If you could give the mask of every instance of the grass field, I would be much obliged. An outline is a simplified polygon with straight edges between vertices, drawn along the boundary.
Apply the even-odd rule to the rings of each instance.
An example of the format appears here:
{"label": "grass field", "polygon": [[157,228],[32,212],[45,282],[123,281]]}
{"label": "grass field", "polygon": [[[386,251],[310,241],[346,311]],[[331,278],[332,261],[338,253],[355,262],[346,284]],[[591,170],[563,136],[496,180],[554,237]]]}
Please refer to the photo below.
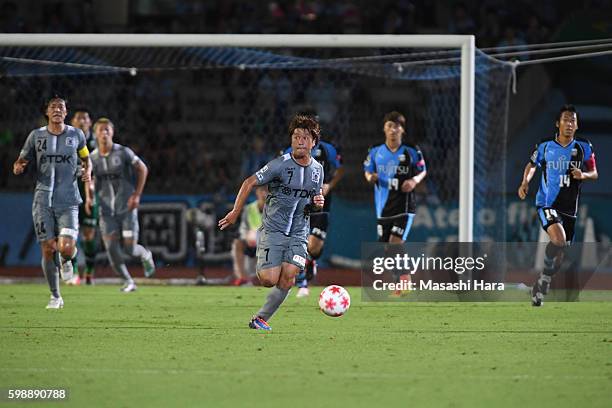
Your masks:
{"label": "grass field", "polygon": [[[66,307],[58,311],[45,311],[48,293],[44,285],[0,285],[0,388],[69,388],[69,399],[60,406],[99,407],[251,406],[368,407],[390,406],[413,407],[609,407],[612,400],[612,303],[596,302],[570,303],[548,303],[540,310],[526,303],[361,303],[359,289],[352,289],[353,304],[347,315],[338,319],[325,317],[316,306],[316,295],[307,300],[294,298],[294,292],[270,323],[274,331],[265,333],[248,329],[246,323],[265,298],[266,288],[141,287],[137,293],[122,294],[113,286],[63,288]],[[51,403],[34,402],[31,406],[41,407]]]}

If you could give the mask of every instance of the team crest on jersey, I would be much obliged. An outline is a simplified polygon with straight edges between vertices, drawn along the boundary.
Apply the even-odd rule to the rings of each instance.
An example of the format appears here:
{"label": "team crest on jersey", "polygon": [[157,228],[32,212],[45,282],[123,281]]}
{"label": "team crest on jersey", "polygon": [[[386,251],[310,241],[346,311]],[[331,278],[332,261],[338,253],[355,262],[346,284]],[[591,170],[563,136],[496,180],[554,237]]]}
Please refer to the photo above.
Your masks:
{"label": "team crest on jersey", "polygon": [[120,157],[116,156],[113,156],[111,159],[111,164],[114,166],[120,166],[121,162],[121,161]]}
{"label": "team crest on jersey", "polygon": [[573,156],[577,156],[578,153],[576,148],[573,148],[571,152],[572,157]]}
{"label": "team crest on jersey", "polygon": [[256,171],[256,176],[259,181],[263,181],[264,176],[263,175],[268,169],[268,165],[265,165],[264,167],[257,172]]}
{"label": "team crest on jersey", "polygon": [[317,183],[319,183],[321,172],[319,168],[314,168],[312,169],[311,178],[312,182]]}
{"label": "team crest on jersey", "polygon": [[405,154],[401,154],[400,156],[399,154],[399,161],[402,162],[406,160],[406,158]]}
{"label": "team crest on jersey", "polygon": [[72,137],[66,137],[66,141],[65,142],[66,146],[71,147],[76,147],[76,142],[74,138]]}

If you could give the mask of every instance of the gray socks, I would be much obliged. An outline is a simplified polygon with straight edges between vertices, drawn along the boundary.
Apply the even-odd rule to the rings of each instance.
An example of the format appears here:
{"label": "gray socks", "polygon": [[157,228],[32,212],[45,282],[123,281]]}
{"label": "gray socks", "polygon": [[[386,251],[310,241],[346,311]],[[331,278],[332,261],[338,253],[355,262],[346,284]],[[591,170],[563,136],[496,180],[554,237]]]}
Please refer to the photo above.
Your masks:
{"label": "gray socks", "polygon": [[47,260],[43,257],[41,262],[42,268],[48,283],[51,293],[55,298],[59,298],[61,296],[59,290],[59,272],[56,264],[53,259]]}
{"label": "gray socks", "polygon": [[109,259],[111,266],[117,275],[125,279],[126,282],[132,282],[133,280],[131,276],[128,271],[123,258],[123,252],[120,244],[118,240],[109,240],[105,242],[107,250],[107,255]]}
{"label": "gray socks", "polygon": [[139,244],[133,245],[132,256],[138,258],[139,260],[143,260],[143,258],[147,252],[145,248],[141,245]]}
{"label": "gray socks", "polygon": [[257,313],[257,315],[267,321],[268,321],[277,310],[287,297],[289,293],[290,289],[283,289],[276,287],[272,287],[268,295],[265,303],[262,307]]}

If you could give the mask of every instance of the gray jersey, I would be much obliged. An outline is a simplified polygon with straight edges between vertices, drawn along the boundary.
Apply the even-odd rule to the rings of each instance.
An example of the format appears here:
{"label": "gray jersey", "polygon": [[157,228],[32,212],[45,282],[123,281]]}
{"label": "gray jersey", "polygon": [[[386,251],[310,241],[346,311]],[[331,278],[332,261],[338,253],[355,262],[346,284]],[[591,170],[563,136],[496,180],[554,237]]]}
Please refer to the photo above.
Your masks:
{"label": "gray jersey", "polygon": [[95,184],[98,195],[101,215],[117,215],[122,214],[128,211],[128,199],[135,191],[136,180],[133,166],[141,160],[129,147],[114,143],[110,153],[103,157],[98,149],[94,150],[91,155],[93,175],[95,179]]}
{"label": "gray jersey", "polygon": [[82,130],[66,125],[64,131],[58,135],[51,134],[46,127],[33,130],[29,135],[18,157],[35,163],[37,172],[37,181],[35,191],[35,203],[43,204],[55,208],[64,208],[79,205],[82,201],[77,184],[77,176],[80,172],[79,153],[85,154],[86,141]]}
{"label": "gray jersey", "polygon": [[268,232],[279,232],[292,237],[307,239],[309,231],[309,217],[305,212],[305,207],[312,203],[312,198],[320,192],[323,182],[324,173],[322,165],[312,158],[309,166],[302,166],[293,159],[290,152],[270,162],[255,174],[258,185],[268,185],[269,192],[264,210],[263,221],[263,229]]}

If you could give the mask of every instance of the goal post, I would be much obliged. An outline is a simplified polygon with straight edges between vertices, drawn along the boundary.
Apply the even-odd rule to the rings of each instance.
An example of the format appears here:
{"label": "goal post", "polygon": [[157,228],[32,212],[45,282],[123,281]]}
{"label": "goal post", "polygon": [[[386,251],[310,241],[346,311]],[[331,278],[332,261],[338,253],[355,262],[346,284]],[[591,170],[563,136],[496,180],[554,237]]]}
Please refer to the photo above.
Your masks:
{"label": "goal post", "polygon": [[474,152],[475,68],[475,38],[471,35],[276,35],[188,34],[0,34],[0,47],[246,47],[279,48],[396,48],[454,49],[460,50],[461,60],[460,101],[459,186],[458,219],[458,241],[463,242],[472,242],[474,238]]}

